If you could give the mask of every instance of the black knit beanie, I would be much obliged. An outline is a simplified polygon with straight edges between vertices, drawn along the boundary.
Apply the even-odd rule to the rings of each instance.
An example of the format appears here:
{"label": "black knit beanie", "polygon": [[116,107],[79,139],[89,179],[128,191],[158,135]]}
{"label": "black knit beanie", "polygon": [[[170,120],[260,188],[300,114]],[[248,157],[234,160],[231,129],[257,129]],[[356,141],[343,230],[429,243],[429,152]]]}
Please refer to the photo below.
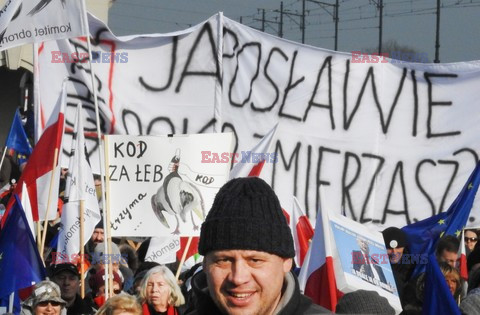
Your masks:
{"label": "black knit beanie", "polygon": [[382,232],[385,244],[387,249],[391,249],[399,247],[407,247],[408,244],[407,237],[404,231],[396,227],[389,227]]}
{"label": "black knit beanie", "polygon": [[201,228],[200,239],[198,248],[201,255],[205,255],[209,252],[215,250],[228,250],[232,249],[264,251],[285,258],[294,257],[295,253],[292,236],[278,199],[272,188],[262,179],[256,177],[235,178],[228,182],[218,191],[213,204]]}

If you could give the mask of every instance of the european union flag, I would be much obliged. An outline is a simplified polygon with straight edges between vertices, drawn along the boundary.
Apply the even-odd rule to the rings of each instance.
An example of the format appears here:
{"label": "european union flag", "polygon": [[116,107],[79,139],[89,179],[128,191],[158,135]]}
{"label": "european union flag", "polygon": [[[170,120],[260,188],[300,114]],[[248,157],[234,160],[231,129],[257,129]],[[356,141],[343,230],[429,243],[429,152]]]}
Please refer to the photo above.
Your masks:
{"label": "european union flag", "polygon": [[15,195],[15,202],[9,213],[4,226],[0,233],[0,297],[6,296],[13,292],[30,286],[34,283],[41,281],[45,279],[45,270],[32,234],[26,219],[25,214],[17,195]]}
{"label": "european union flag", "polygon": [[[457,197],[447,211],[415,223],[406,226],[401,229],[407,234],[410,253],[414,255],[427,254],[433,254],[438,240],[444,235],[451,235],[460,236],[462,230],[465,226],[469,216],[476,194],[480,184],[480,162],[478,162],[475,168]],[[421,270],[416,270],[414,274],[417,274]]]}
{"label": "european union flag", "polygon": [[21,121],[19,112],[18,108],[17,108],[6,142],[6,147],[15,150],[19,154],[24,156],[28,156],[32,154],[32,149],[29,142]]}
{"label": "european union flag", "polygon": [[441,314],[450,315],[461,314],[452,294],[447,285],[445,278],[440,269],[435,257],[432,253],[428,258],[428,264],[426,269],[425,280],[424,299],[422,311],[422,314],[427,315],[443,315]]}

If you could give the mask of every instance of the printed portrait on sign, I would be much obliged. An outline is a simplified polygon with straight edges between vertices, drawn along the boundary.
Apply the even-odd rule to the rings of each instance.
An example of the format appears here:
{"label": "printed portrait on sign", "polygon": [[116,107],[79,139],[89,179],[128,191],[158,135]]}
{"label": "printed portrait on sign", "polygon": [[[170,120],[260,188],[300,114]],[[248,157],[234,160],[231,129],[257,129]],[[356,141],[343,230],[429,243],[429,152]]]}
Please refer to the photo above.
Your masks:
{"label": "printed portrait on sign", "polygon": [[337,247],[342,266],[344,273],[362,281],[358,283],[366,282],[380,289],[398,296],[394,278],[387,253],[384,244],[376,241],[338,224],[332,222],[332,229],[336,243],[343,246]]}

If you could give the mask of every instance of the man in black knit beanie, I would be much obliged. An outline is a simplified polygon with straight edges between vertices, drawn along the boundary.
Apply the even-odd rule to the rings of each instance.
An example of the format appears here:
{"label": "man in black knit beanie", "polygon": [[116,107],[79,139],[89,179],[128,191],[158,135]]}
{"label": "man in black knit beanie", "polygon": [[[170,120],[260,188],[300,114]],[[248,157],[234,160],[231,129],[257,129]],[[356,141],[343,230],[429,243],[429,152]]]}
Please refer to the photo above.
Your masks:
{"label": "man in black knit beanie", "polygon": [[291,233],[284,216],[277,197],[271,187],[261,179],[254,177],[234,179],[225,184],[219,191],[201,229],[199,248],[199,253],[204,255],[203,270],[195,275],[192,281],[194,306],[190,314],[200,314],[259,315],[282,314],[288,315],[330,313],[325,309],[312,303],[310,299],[301,294],[296,276],[290,272],[295,254]]}

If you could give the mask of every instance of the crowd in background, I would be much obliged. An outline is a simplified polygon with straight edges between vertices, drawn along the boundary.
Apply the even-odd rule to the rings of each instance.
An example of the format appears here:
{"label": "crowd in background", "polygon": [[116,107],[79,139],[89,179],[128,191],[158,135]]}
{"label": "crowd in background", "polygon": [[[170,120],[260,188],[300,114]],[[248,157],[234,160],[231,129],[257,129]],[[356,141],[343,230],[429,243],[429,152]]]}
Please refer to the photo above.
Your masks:
{"label": "crowd in background", "polygon": [[[44,256],[49,279],[35,285],[30,296],[22,304],[22,314],[114,314],[114,309],[121,309],[130,314],[186,314],[195,308],[191,291],[192,276],[203,268],[201,264],[179,266],[179,261],[164,266],[144,259],[151,239],[147,238],[139,242],[129,241],[125,238],[114,238],[112,245],[112,256],[121,258],[112,262],[113,272],[113,297],[106,300],[105,295],[105,261],[97,258],[104,257],[105,242],[103,221],[99,222],[84,249],[89,259],[85,264],[84,298],[80,297],[81,287],[80,262],[57,261],[55,244],[51,242],[59,231],[62,205],[65,201],[64,194],[66,176],[69,170],[63,169],[61,175],[57,219],[49,222],[46,241]],[[452,295],[466,314],[480,314],[480,246],[478,242],[479,231],[471,229],[464,232],[464,239],[468,270],[468,290],[461,277],[458,268],[460,241],[459,237],[449,235],[441,238],[436,247],[436,257]],[[401,229],[393,227],[384,230],[383,234],[404,314],[421,314],[424,295],[424,273],[414,274],[416,264],[403,258],[409,254],[407,237]],[[337,307],[337,313],[352,313],[352,311],[369,311],[391,313],[393,310],[385,299],[370,291],[358,290],[357,292],[346,294],[340,301]],[[7,155],[0,172],[0,184],[2,188],[0,196],[0,211],[6,205],[21,172],[21,167],[15,159]],[[100,177],[96,176],[95,181],[99,203],[102,195],[100,188]],[[175,276],[178,268],[183,268],[178,280]],[[365,300],[369,301],[363,310],[360,302]]]}

